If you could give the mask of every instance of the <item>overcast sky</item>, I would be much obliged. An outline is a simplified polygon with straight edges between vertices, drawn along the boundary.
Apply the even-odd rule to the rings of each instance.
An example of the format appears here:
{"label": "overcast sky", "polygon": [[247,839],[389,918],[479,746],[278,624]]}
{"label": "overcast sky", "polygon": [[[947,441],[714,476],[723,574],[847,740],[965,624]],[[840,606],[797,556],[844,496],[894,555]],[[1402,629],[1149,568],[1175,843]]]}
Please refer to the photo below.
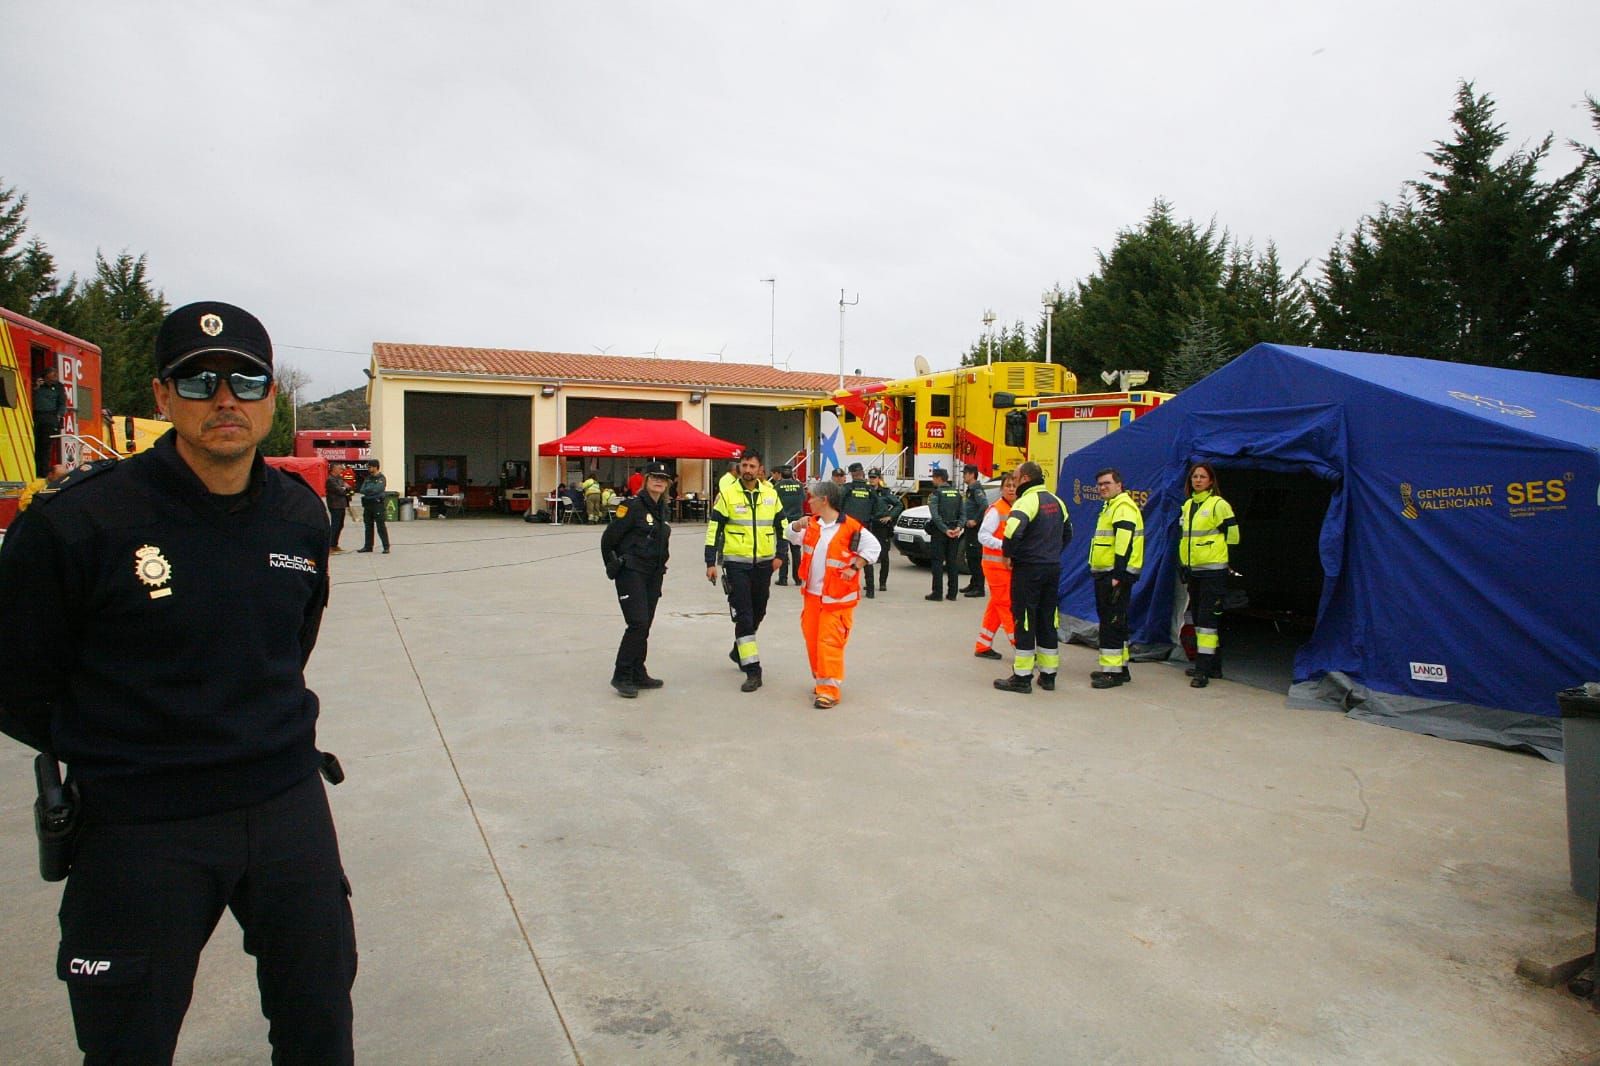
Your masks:
{"label": "overcast sky", "polygon": [[337,3],[1,3],[0,180],[29,195],[29,221],[65,271],[89,272],[95,251],[147,253],[150,273],[171,303],[226,299],[261,316],[285,361],[311,375],[307,399],[358,385],[373,340],[767,362],[774,276],[776,360],[798,371],[839,367],[840,289],[859,301],[844,316],[846,369],[903,377],[918,353],[946,368],[979,336],[986,307],[1008,322],[1040,317],[1040,291],[1081,278],[1160,195],[1184,218],[1209,219],[1314,271],[1337,235],[1421,173],[1430,144],[1445,136],[1459,78],[1493,95],[1514,142],[1594,140],[1581,100],[1600,91],[1600,3],[1036,3]]}

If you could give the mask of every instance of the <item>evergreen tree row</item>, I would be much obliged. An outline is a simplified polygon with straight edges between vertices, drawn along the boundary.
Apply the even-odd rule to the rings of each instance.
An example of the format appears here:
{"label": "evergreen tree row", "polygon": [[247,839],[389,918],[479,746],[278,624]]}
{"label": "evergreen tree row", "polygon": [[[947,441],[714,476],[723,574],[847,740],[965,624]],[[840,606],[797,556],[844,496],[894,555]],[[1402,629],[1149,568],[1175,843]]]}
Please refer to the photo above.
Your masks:
{"label": "evergreen tree row", "polygon": [[[1159,198],[1139,226],[1119,232],[1109,253],[1099,252],[1095,272],[1060,293],[1051,316],[1052,358],[1075,371],[1082,391],[1099,390],[1101,370],[1149,369],[1151,387],[1175,391],[1193,383],[1260,341],[1408,355],[1578,376],[1600,377],[1600,347],[1592,341],[1600,327],[1600,152],[1573,141],[1579,160],[1571,170],[1548,177],[1551,136],[1531,147],[1506,151],[1508,133],[1495,121],[1493,100],[1462,82],[1451,119],[1452,135],[1427,154],[1434,168],[1404,185],[1395,204],[1385,203],[1335,240],[1317,276],[1307,277],[1305,265],[1288,272],[1270,241],[1260,253],[1216,226],[1176,220],[1171,205]],[[1041,360],[1045,354],[1044,322],[1024,340],[1020,322],[996,346],[996,358]],[[963,354],[963,365],[982,363],[987,352],[982,339]],[[1600,102],[1587,99],[1592,126],[1600,133]]]}

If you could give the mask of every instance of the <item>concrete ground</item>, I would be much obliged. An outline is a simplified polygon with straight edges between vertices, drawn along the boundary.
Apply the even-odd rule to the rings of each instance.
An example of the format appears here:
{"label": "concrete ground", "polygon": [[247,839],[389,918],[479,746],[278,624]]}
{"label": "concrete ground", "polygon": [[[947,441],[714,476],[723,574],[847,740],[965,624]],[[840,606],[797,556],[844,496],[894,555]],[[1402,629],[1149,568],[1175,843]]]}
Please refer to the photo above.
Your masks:
{"label": "concrete ground", "polygon": [[[1519,953],[1592,927],[1593,910],[1567,887],[1562,768],[1530,758],[1282,707],[1282,696],[1223,681],[1197,692],[1169,665],[1136,666],[1133,686],[1093,693],[1088,649],[1065,649],[1062,690],[1023,697],[992,690],[1000,665],[971,657],[980,602],[925,603],[928,575],[896,559],[889,591],[857,610],[844,704],[826,713],[811,708],[795,589],[779,587],[761,636],[767,687],[745,696],[725,655],[732,633],[720,592],[704,580],[697,529],[679,529],[649,662],[668,687],[626,702],[605,685],[621,623],[591,528],[458,519],[392,525],[395,554],[337,556],[334,597],[309,674],[323,701],[322,744],[343,757],[349,780],[331,793],[355,904],[362,962],[355,993],[359,1058],[378,1063],[1009,1063],[1574,1063],[1600,1048],[1600,1024],[1585,1004],[1513,976]],[[0,1061],[72,1062],[71,1018],[54,972],[56,887],[35,878],[27,752],[6,744],[0,771]],[[236,926],[225,916],[204,960],[178,1056],[182,1063],[266,1062],[265,1026]]]}

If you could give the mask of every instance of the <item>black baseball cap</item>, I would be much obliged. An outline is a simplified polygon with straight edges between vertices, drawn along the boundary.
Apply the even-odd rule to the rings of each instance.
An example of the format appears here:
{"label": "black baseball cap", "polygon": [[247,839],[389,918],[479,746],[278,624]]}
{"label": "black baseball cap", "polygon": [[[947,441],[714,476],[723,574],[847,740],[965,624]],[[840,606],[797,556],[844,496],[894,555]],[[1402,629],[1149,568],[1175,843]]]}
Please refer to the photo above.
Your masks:
{"label": "black baseball cap", "polygon": [[643,473],[647,477],[659,477],[666,478],[670,480],[673,476],[665,463],[659,462],[653,462],[644,467]]}
{"label": "black baseball cap", "polygon": [[870,469],[868,473],[869,478],[877,478],[882,476],[880,469],[875,467]]}
{"label": "black baseball cap", "polygon": [[157,377],[166,381],[193,358],[210,353],[220,353],[239,357],[268,375],[273,374],[273,355],[271,341],[263,325],[255,316],[233,305],[216,301],[203,301],[186,305],[171,312],[161,325],[155,344],[154,359]]}
{"label": "black baseball cap", "polygon": [[856,462],[849,465],[848,470],[853,473],[857,473],[863,471],[863,464]]}

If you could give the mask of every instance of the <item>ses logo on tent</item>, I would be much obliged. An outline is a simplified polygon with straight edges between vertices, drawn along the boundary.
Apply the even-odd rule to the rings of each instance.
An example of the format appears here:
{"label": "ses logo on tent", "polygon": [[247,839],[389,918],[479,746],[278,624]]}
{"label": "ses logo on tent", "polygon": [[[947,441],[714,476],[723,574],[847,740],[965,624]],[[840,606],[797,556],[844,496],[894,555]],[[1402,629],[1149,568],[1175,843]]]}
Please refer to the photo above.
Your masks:
{"label": "ses logo on tent", "polygon": [[1448,683],[1448,673],[1445,665],[1428,663],[1409,662],[1411,680],[1444,683]]}

